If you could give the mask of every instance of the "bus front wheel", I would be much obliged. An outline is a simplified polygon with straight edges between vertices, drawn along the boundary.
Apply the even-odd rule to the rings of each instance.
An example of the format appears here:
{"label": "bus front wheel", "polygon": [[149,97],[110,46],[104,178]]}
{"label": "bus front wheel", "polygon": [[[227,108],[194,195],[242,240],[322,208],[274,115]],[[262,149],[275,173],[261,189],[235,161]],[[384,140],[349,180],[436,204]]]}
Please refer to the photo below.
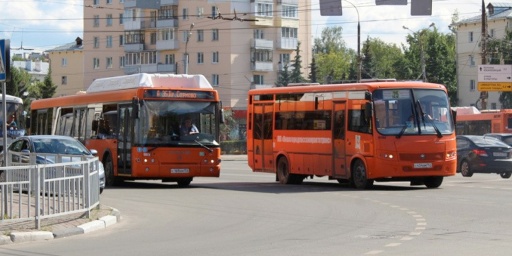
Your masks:
{"label": "bus front wheel", "polygon": [[434,177],[427,177],[424,179],[424,183],[427,188],[437,188],[441,185],[443,181],[443,177],[441,176],[438,176]]}
{"label": "bus front wheel", "polygon": [[373,183],[373,180],[367,178],[367,172],[366,168],[364,164],[361,160],[357,159],[354,163],[352,167],[351,180],[352,185],[357,189],[366,189],[372,187]]}

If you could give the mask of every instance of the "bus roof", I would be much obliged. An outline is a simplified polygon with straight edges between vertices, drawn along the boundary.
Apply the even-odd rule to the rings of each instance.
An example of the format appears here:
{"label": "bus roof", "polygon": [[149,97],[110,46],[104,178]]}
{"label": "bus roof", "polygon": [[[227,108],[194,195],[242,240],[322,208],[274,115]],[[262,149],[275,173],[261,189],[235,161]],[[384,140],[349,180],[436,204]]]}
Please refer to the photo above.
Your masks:
{"label": "bus roof", "polygon": [[140,73],[138,74],[128,75],[104,78],[96,79],[87,90],[87,93],[91,93],[107,91],[112,91],[137,88],[142,87],[157,87],[180,88],[204,88],[211,89],[213,88],[206,78],[202,75],[170,74],[154,74]]}
{"label": "bus roof", "polygon": [[249,94],[280,93],[285,93],[296,92],[300,93],[305,92],[323,92],[327,91],[350,90],[362,90],[381,89],[406,89],[410,88],[423,89],[440,89],[446,91],[446,87],[441,84],[422,82],[401,82],[385,81],[383,82],[364,82],[358,83],[336,84],[329,84],[306,86],[277,87],[253,89],[249,90]]}
{"label": "bus roof", "polygon": [[[5,94],[5,98],[6,102],[12,102],[19,103],[23,103],[22,99],[19,97],[14,96]],[[0,95],[0,102],[2,101],[2,97],[4,97]]]}

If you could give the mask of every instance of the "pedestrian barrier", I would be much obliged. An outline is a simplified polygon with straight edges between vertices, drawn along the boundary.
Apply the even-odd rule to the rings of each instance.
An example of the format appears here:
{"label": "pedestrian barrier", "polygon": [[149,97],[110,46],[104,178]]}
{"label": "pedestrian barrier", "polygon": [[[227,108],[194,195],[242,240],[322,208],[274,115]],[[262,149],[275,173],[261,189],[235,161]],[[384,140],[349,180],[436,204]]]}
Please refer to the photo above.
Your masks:
{"label": "pedestrian barrier", "polygon": [[[8,167],[0,167],[0,224],[34,220],[36,229],[40,229],[42,219],[77,213],[84,213],[90,218],[90,211],[99,204],[100,187],[99,180],[99,158],[89,158],[78,156],[72,156],[50,155],[41,156],[41,154],[33,155],[26,153],[19,154],[9,153],[8,158]],[[41,158],[51,157],[55,163],[41,164],[29,164],[39,162]],[[14,161],[17,159],[23,159],[23,161]]]}

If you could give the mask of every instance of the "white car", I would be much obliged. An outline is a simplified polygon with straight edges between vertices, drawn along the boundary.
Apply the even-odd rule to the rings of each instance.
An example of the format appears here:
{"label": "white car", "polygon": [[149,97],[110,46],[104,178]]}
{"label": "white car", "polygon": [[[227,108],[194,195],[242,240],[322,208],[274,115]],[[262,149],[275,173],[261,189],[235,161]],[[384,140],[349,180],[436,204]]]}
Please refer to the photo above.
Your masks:
{"label": "white car", "polygon": [[[55,163],[55,155],[71,155],[74,157],[78,156],[95,157],[98,151],[87,149],[81,142],[74,138],[68,136],[48,135],[31,135],[29,136],[22,136],[12,141],[10,145],[7,147],[10,152],[25,153],[41,153],[36,155],[36,164],[42,164]],[[13,154],[11,161],[21,163],[30,163],[29,155],[23,155]],[[100,160],[99,177],[100,181],[100,194],[105,187],[105,176],[104,167]],[[62,161],[68,162],[69,161],[73,161],[73,157],[68,159],[63,158]],[[0,159],[3,163],[3,151]]]}

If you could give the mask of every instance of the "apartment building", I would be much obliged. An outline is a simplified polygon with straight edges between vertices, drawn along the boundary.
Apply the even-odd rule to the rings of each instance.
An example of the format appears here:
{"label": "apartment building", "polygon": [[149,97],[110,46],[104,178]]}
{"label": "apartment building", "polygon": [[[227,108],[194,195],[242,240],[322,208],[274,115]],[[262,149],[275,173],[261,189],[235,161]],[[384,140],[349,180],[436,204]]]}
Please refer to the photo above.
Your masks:
{"label": "apartment building", "polygon": [[272,87],[277,80],[279,70],[294,58],[296,48],[299,42],[304,77],[309,73],[307,68],[312,59],[311,16],[310,0],[240,0],[234,1],[212,0],[84,0],[84,39],[83,43],[84,63],[84,80],[83,87],[87,88],[96,78],[138,73],[151,73],[202,74],[219,90],[224,107],[242,111],[246,109],[246,96],[249,89],[259,87]]}
{"label": "apartment building", "polygon": [[[480,96],[480,92],[477,87],[478,81],[478,65],[482,65],[482,17],[480,15],[460,21],[455,24],[456,32],[456,50],[457,54],[456,58],[457,66],[458,94],[458,106],[472,106],[481,107]],[[486,7],[487,25],[486,29],[488,38],[495,38],[500,39],[505,37],[507,30],[512,30],[512,3],[489,3]],[[500,92],[488,92],[488,96],[486,109],[500,109],[501,105],[499,101]],[[486,55],[486,64],[491,64],[490,55]],[[502,59],[499,63],[492,64],[504,64]]]}
{"label": "apartment building", "polygon": [[[76,94],[78,92],[84,90],[84,65],[83,40],[78,36],[75,41],[46,51],[51,61],[51,75],[53,83],[57,86],[54,97]],[[48,69],[46,73],[47,75]]]}

